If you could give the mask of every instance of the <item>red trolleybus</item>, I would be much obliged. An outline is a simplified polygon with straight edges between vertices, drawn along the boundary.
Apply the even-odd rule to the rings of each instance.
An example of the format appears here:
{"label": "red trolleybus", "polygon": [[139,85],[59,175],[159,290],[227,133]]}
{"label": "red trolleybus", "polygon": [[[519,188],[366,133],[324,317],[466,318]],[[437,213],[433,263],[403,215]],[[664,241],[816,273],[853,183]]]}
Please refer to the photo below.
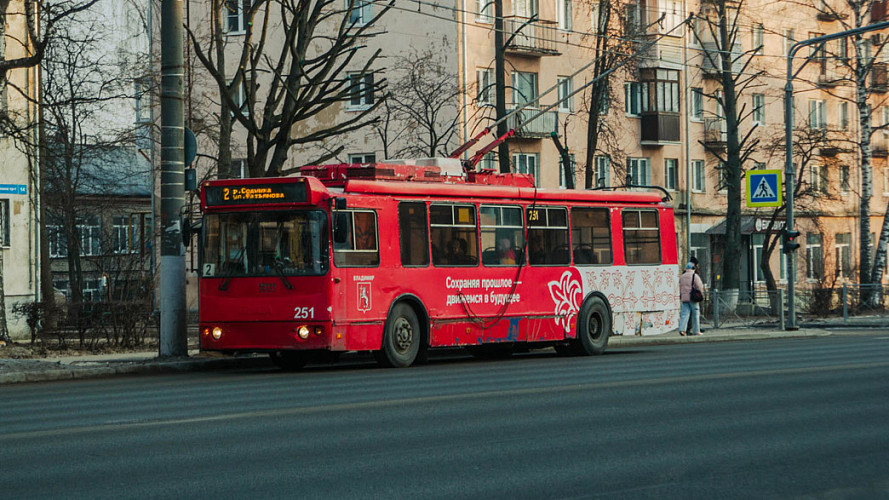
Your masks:
{"label": "red trolleybus", "polygon": [[464,171],[458,159],[433,159],[425,165],[388,164],[342,165],[305,167],[297,177],[207,181],[202,185],[201,202],[203,214],[200,266],[200,341],[202,350],[230,352],[266,352],[282,368],[298,368],[315,356],[332,357],[343,351],[373,351],[380,364],[402,368],[424,358],[429,348],[464,345],[477,354],[503,354],[516,345],[554,346],[558,352],[586,355],[603,353],[610,335],[648,335],[676,329],[678,320],[677,247],[673,211],[660,195],[652,192],[559,190],[536,189],[531,176]]}

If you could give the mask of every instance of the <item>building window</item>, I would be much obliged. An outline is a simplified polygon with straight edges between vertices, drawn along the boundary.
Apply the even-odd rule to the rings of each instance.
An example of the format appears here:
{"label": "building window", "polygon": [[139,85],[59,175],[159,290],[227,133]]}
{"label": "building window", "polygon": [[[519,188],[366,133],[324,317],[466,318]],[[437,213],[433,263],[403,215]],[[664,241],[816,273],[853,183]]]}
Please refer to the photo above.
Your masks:
{"label": "building window", "polygon": [[828,171],[826,166],[822,165],[812,165],[811,170],[811,186],[813,194],[824,194],[828,193]]}
{"label": "building window", "polygon": [[839,102],[838,105],[838,110],[839,126],[841,130],[846,131],[849,129],[849,123],[848,102]]}
{"label": "building window", "polygon": [[785,29],[783,33],[784,40],[783,47],[783,51],[782,55],[785,56],[789,55],[790,50],[795,42],[794,35],[794,29]]}
{"label": "building window", "polygon": [[248,168],[246,159],[235,159],[231,161],[231,170],[230,175],[234,178],[248,178],[250,174]]}
{"label": "building window", "polygon": [[562,76],[557,77],[558,87],[558,98],[559,102],[558,111],[566,113],[573,113],[574,110],[573,97],[569,97],[573,91],[573,82],[571,78],[572,77]]}
{"label": "building window", "polygon": [[590,4],[591,18],[591,23],[592,33],[604,33],[606,28],[600,25],[599,4],[595,2]]}
{"label": "building window", "polygon": [[823,262],[822,239],[822,235],[817,233],[807,233],[806,238],[806,259],[807,263],[806,274],[807,279],[819,281],[823,279]]}
{"label": "building window", "polygon": [[7,198],[0,200],[0,246],[6,247],[10,245],[10,226],[11,222],[10,211],[10,202]]}
{"label": "building window", "polygon": [[374,77],[373,73],[351,73],[347,75],[350,81],[349,102],[347,109],[354,110],[361,110],[366,109],[373,105],[374,101]]}
{"label": "building window", "polygon": [[629,158],[627,168],[627,184],[638,185],[649,185],[651,181],[650,164],[650,158]]}
{"label": "building window", "polygon": [[753,122],[758,125],[763,125],[765,122],[765,103],[764,94],[753,94]]}
{"label": "building window", "polygon": [[884,196],[889,196],[889,165],[883,167],[883,192]]}
{"label": "building window", "polygon": [[101,237],[100,224],[97,216],[93,216],[84,219],[78,222],[78,226],[81,238],[81,256],[94,256],[101,255],[101,248],[100,243]]}
{"label": "building window", "polygon": [[572,4],[571,0],[556,0],[556,17],[558,28],[566,31],[572,29]]}
{"label": "building window", "polygon": [[813,129],[826,129],[826,117],[825,100],[817,100],[813,99],[808,101],[809,105],[809,127]]}
{"label": "building window", "polygon": [[629,116],[639,116],[642,110],[642,105],[643,101],[647,101],[647,87],[641,83],[637,82],[625,82],[625,113]]}
{"label": "building window", "polygon": [[358,153],[356,154],[349,154],[348,158],[348,162],[353,164],[376,163],[375,153]]}
{"label": "building window", "polygon": [[646,112],[671,112],[678,113],[680,105],[679,72],[675,70],[655,69],[657,70],[642,70],[643,89],[641,103],[641,111]]}
{"label": "building window", "polygon": [[691,114],[690,118],[693,120],[703,120],[703,89],[699,88],[691,88]]}
{"label": "building window", "polygon": [[49,242],[49,252],[51,258],[67,257],[67,241],[62,225],[47,225],[47,235]]}
{"label": "building window", "polygon": [[134,242],[138,240],[138,217],[134,220],[129,216],[114,216],[112,219],[112,253],[119,254],[131,253],[138,250]]}
{"label": "building window", "polygon": [[[247,80],[243,77],[237,86],[229,88],[230,96],[235,105],[235,109],[238,109],[245,117],[249,116],[249,112],[247,90]],[[231,115],[235,116],[234,110],[232,110]],[[231,81],[229,85],[231,85]]]}
{"label": "building window", "polygon": [[495,153],[488,153],[479,161],[479,170],[497,170],[496,158]]}
{"label": "building window", "polygon": [[[559,159],[559,187],[563,189],[567,188],[565,173],[564,163],[560,154]],[[569,164],[568,169],[572,177],[576,178],[575,173],[575,158],[574,154],[569,154]]]}
{"label": "building window", "polygon": [[852,271],[851,256],[851,233],[840,233],[836,235],[835,249],[836,261],[836,276],[840,278],[851,278]]}
{"label": "building window", "polygon": [[594,183],[596,187],[610,186],[610,158],[606,156],[595,156],[595,176]]}
{"label": "building window", "polygon": [[705,170],[705,162],[702,160],[692,160],[691,165],[692,175],[691,186],[692,192],[697,192],[701,193],[705,192],[706,179]]}
{"label": "building window", "polygon": [[249,0],[226,0],[223,15],[224,15],[225,31],[227,35],[238,35],[246,33],[246,23],[245,14],[249,7]]}
{"label": "building window", "polygon": [[493,23],[493,10],[494,4],[493,0],[477,0],[477,12],[476,21],[483,23]]}
{"label": "building window", "polygon": [[479,106],[486,105],[492,105],[493,103],[492,97],[495,83],[493,69],[489,68],[477,69],[477,103]]}
{"label": "building window", "polygon": [[756,170],[765,170],[767,167],[766,163],[758,162],[754,162],[754,166],[753,169]]}
{"label": "building window", "polygon": [[[840,165],[840,188],[842,193],[848,194],[850,190],[850,169],[848,165]],[[884,192],[888,191],[884,181]],[[884,180],[885,182],[885,172],[888,170],[884,170]]]}
{"label": "building window", "polygon": [[346,8],[350,9],[349,16],[349,22],[355,25],[364,25],[370,22],[372,18],[372,10],[373,2],[370,0],[346,0]]}
{"label": "building window", "polygon": [[512,90],[513,104],[516,108],[525,106],[532,107],[537,107],[538,87],[538,77],[537,73],[529,72],[520,72],[516,71],[512,73]]}
{"label": "building window", "polygon": [[678,159],[665,159],[665,185],[666,189],[673,190],[678,189]]}
{"label": "building window", "polygon": [[762,24],[755,24],[752,29],[752,46],[756,54],[763,54],[764,28]]}
{"label": "building window", "polygon": [[516,173],[533,175],[535,185],[539,185],[538,164],[539,166],[538,155],[535,153],[515,153],[512,158],[514,169]]}
{"label": "building window", "polygon": [[717,181],[717,191],[721,193],[726,193],[729,184],[728,173],[726,166],[724,162],[720,161],[716,167],[717,172],[718,176]]}

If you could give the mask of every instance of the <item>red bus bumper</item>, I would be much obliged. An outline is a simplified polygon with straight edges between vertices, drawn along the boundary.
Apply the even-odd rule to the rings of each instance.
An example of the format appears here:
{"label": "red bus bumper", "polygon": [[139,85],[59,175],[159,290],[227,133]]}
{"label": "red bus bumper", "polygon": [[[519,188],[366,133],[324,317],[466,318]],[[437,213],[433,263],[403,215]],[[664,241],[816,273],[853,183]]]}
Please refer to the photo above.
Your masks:
{"label": "red bus bumper", "polygon": [[[216,323],[201,323],[199,333],[201,350],[212,351],[257,351],[330,349],[333,345],[333,333],[329,322],[298,323],[294,322],[224,322]],[[300,327],[304,327],[308,330],[306,338],[300,336]]]}

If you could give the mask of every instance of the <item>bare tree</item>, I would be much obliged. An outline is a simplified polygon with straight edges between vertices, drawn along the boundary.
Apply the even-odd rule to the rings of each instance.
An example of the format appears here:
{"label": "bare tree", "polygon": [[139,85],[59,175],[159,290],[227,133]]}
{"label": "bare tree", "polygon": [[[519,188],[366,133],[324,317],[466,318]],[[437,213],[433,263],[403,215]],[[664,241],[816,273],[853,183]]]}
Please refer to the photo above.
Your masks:
{"label": "bare tree", "polygon": [[726,238],[723,260],[723,288],[729,290],[738,289],[740,284],[741,242],[741,182],[745,162],[756,148],[758,141],[752,134],[756,127],[752,126],[743,131],[743,122],[753,113],[740,104],[744,91],[755,85],[762,72],[754,70],[751,65],[754,55],[762,47],[753,47],[749,50],[741,52],[741,26],[739,13],[744,9],[744,1],[712,0],[703,5],[698,17],[698,29],[693,31],[695,37],[704,48],[702,66],[717,76],[719,93],[710,97],[716,98],[720,117],[725,128],[725,151],[708,148],[721,162],[722,168],[720,184],[727,191]]}
{"label": "bare tree", "polygon": [[[39,0],[0,0],[0,92],[6,92],[11,83],[9,77],[12,70],[37,67],[44,58],[47,47],[54,40],[58,24],[70,17],[93,6],[98,0],[77,0],[50,2]],[[21,145],[18,139],[27,138],[34,131],[35,123],[9,114],[6,109],[0,109],[0,130]],[[0,255],[0,340],[9,340],[6,314],[2,252]],[[49,290],[44,299],[51,303],[53,300],[51,280],[41,278],[41,288],[45,291]],[[17,57],[8,58],[8,39],[14,42],[23,53]],[[27,89],[14,89],[26,98],[30,95]],[[10,12],[10,5],[16,8]],[[12,27],[13,32],[7,32]],[[17,32],[18,27],[22,33]]]}
{"label": "bare tree", "polygon": [[[221,123],[227,114],[246,131],[247,162],[251,177],[286,175],[285,165],[290,147],[314,143],[362,128],[373,121],[373,112],[381,101],[367,102],[384,88],[385,80],[374,78],[378,50],[356,62],[365,53],[367,40],[377,34],[374,30],[377,22],[388,10],[388,6],[382,8],[370,19],[360,19],[355,15],[369,3],[360,0],[350,0],[345,7],[338,0],[259,0],[245,3],[243,34],[236,38],[224,36],[221,18],[228,4],[223,0],[213,0],[211,45],[204,47],[198,34],[189,27],[188,34],[197,57],[216,83],[221,103]],[[319,119],[331,108],[351,99],[360,99],[369,105],[346,120],[332,122]],[[229,133],[220,135],[220,163],[225,162]],[[238,52],[234,62],[226,62],[228,46],[235,46]],[[228,67],[236,67],[234,74],[226,73]]]}
{"label": "bare tree", "polygon": [[403,126],[406,133],[399,134],[403,145],[395,152],[395,156],[429,156],[446,155],[458,131],[459,110],[457,100],[462,91],[457,83],[453,71],[448,71],[443,61],[443,57],[431,49],[420,52],[414,52],[407,56],[399,58],[393,67],[393,75],[398,75],[391,85],[391,93],[387,99],[388,108],[399,126]]}

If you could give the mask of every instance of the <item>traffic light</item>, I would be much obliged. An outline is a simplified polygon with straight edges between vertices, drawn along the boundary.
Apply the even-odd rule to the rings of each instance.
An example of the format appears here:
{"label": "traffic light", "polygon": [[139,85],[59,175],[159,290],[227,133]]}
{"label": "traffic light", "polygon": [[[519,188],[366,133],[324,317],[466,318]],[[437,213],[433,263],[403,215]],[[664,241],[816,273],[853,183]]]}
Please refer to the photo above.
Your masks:
{"label": "traffic light", "polygon": [[785,230],[782,235],[783,241],[783,253],[787,254],[791,253],[795,251],[800,247],[800,243],[797,241],[800,235],[800,232],[795,230]]}

